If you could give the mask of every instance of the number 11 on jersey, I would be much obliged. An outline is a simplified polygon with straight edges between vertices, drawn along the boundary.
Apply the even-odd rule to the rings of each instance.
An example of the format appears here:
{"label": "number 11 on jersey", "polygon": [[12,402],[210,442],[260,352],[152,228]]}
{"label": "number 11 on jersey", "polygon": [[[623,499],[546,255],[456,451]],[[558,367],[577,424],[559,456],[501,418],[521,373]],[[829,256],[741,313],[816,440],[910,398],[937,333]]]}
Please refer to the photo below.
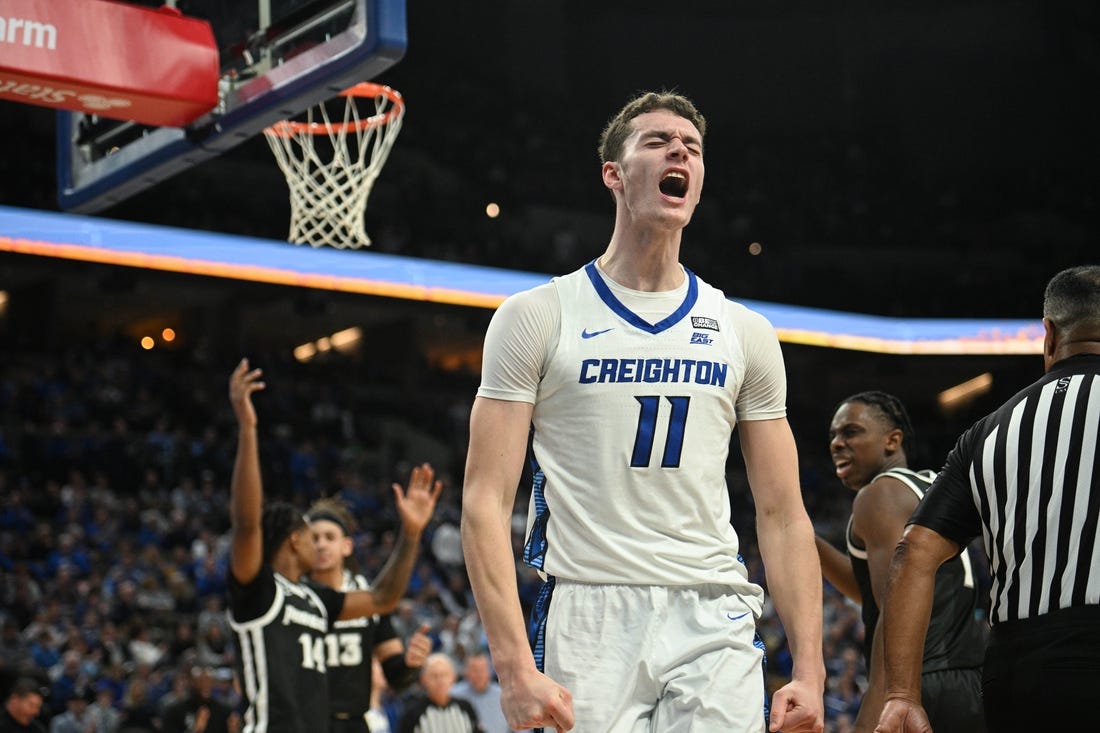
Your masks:
{"label": "number 11 on jersey", "polygon": [[[640,405],[638,425],[630,464],[632,468],[649,467],[658,419],[662,404],[660,396],[635,396]],[[661,465],[662,468],[679,468],[683,446],[686,421],[689,408],[690,396],[665,396],[671,408]]]}

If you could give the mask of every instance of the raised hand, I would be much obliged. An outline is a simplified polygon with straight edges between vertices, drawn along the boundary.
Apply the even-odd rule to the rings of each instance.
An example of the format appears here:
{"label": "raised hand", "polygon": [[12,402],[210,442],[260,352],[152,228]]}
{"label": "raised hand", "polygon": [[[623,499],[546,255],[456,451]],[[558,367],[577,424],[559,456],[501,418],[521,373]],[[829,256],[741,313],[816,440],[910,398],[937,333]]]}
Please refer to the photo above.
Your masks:
{"label": "raised hand", "polygon": [[232,529],[232,537],[230,570],[235,578],[244,585],[251,582],[259,573],[263,560],[263,545],[261,525],[263,497],[263,487],[258,453],[257,418],[251,399],[252,393],[265,387],[264,382],[260,381],[261,369],[250,369],[247,358],[242,358],[229,378],[229,398],[238,422],[237,446],[230,486],[230,514]]}
{"label": "raised hand", "polygon": [[426,462],[412,469],[407,491],[396,482],[392,486],[398,511],[404,531],[411,536],[419,536],[430,520],[442,489],[442,482],[434,479],[434,469]]}
{"label": "raised hand", "polygon": [[422,667],[432,648],[432,640],[427,634],[431,627],[429,623],[424,623],[410,636],[405,653],[405,662],[407,667],[414,668],[418,668]]}
{"label": "raised hand", "polygon": [[257,423],[257,416],[251,400],[251,394],[256,391],[264,389],[266,385],[260,378],[262,374],[262,369],[249,369],[249,363],[247,357],[242,359],[232,373],[229,382],[229,398],[240,426],[247,428],[255,427]]}

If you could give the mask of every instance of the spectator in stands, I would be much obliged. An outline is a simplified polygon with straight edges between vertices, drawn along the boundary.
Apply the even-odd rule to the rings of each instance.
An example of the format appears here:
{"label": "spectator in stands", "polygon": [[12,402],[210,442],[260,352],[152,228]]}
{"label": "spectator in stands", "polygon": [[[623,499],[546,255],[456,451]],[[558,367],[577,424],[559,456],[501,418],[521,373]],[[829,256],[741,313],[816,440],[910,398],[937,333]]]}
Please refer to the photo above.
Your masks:
{"label": "spectator in stands", "polygon": [[31,650],[20,633],[20,629],[17,623],[9,618],[4,618],[0,632],[0,669],[15,669],[20,667],[31,658]]}
{"label": "spectator in stands", "polygon": [[47,557],[46,573],[49,577],[55,575],[64,564],[75,577],[85,577],[91,569],[90,561],[87,554],[81,547],[77,546],[71,532],[62,532],[58,538],[57,548]]}
{"label": "spectator in stands", "polygon": [[31,660],[36,667],[43,670],[49,670],[60,662],[60,653],[50,633],[44,629],[31,629],[27,628],[21,636],[25,639],[29,639],[28,648]]}
{"label": "spectator in stands", "polygon": [[490,658],[486,653],[480,652],[471,655],[467,658],[462,680],[456,683],[451,690],[451,695],[456,698],[466,700],[472,704],[477,713],[483,729],[487,733],[509,733],[510,729],[503,714],[500,701],[501,691],[499,684],[493,679]]}
{"label": "spectator in stands", "polygon": [[205,628],[199,637],[195,646],[198,662],[202,665],[215,668],[231,666],[233,661],[233,651],[224,627],[220,624],[210,622]]}
{"label": "spectator in stands", "polygon": [[154,638],[147,624],[143,621],[137,621],[130,626],[131,637],[128,648],[130,654],[136,664],[152,668],[157,666],[163,659],[167,649],[166,645]]}
{"label": "spectator in stands", "polygon": [[412,698],[407,703],[399,721],[397,733],[413,733],[417,731],[445,730],[451,733],[478,733],[484,730],[480,725],[476,710],[469,701],[452,697],[451,690],[457,677],[453,661],[445,653],[434,653],[428,657],[421,669],[420,682],[423,694]]}
{"label": "spectator in stands", "polygon": [[6,568],[3,590],[3,606],[8,616],[12,620],[22,629],[28,626],[35,617],[42,599],[42,588],[38,581],[33,577],[27,562],[17,562],[10,569]]}
{"label": "spectator in stands", "polygon": [[214,670],[207,666],[196,666],[189,671],[189,689],[182,699],[170,704],[163,713],[161,733],[234,733],[239,730],[240,722],[239,715],[224,702],[214,697]]}
{"label": "spectator in stands", "polygon": [[148,696],[146,680],[147,671],[141,668],[129,677],[128,685],[121,704],[121,710],[122,718],[120,724],[120,733],[155,733],[159,727],[159,720],[154,702]]}
{"label": "spectator in stands", "polygon": [[46,733],[46,727],[38,718],[43,706],[45,692],[39,683],[31,677],[22,677],[16,680],[5,701],[3,713],[0,717],[0,733]]}
{"label": "spectator in stands", "polygon": [[74,693],[76,689],[90,682],[85,677],[81,666],[82,660],[80,652],[76,650],[69,650],[62,655],[60,663],[48,672],[51,680],[50,691],[50,701],[49,708],[51,715],[59,715],[64,711],[66,702]]}
{"label": "spectator in stands", "polygon": [[96,688],[94,701],[88,708],[89,718],[93,725],[95,733],[118,733],[121,722],[121,713],[114,705],[113,692],[111,686],[101,683]]}
{"label": "spectator in stands", "polygon": [[67,700],[65,712],[51,719],[48,733],[101,733],[95,730],[93,721],[88,711],[90,705],[95,699],[95,692],[89,687],[82,687],[74,690]]}
{"label": "spectator in stands", "polygon": [[196,646],[197,642],[193,617],[181,617],[176,621],[174,632],[168,644],[166,653],[169,661],[181,660],[187,655],[196,654]]}

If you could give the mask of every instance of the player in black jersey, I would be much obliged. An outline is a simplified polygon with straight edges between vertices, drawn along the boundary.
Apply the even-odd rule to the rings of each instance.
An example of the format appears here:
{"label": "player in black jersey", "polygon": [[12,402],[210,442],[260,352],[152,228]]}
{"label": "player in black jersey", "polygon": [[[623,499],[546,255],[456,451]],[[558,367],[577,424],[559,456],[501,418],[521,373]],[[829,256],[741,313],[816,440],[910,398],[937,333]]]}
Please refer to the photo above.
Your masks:
{"label": "player in black jersey", "polygon": [[312,568],[316,554],[311,531],[302,513],[286,502],[264,505],[258,451],[257,418],[250,395],[265,386],[259,369],[249,369],[248,359],[242,359],[230,377],[229,395],[238,423],[238,443],[231,485],[231,552],[228,582],[230,622],[236,634],[238,682],[246,705],[241,733],[310,733],[327,728],[329,717],[326,635],[337,620],[387,613],[395,608],[409,582],[422,532],[432,514],[441,489],[429,465],[414,468],[406,493],[396,484],[393,491],[403,530],[396,549],[370,589],[343,593],[302,581]]}
{"label": "player in black jersey", "polygon": [[[390,614],[337,621],[334,630],[326,636],[327,662],[331,721],[330,733],[370,733],[365,717],[370,707],[372,687],[372,657],[380,661],[388,686],[398,693],[416,682],[420,669],[431,650],[432,642],[426,634],[431,625],[424,624],[410,637],[408,649],[393,627]],[[310,577],[313,581],[341,591],[370,588],[366,578],[355,571],[352,532],[355,520],[345,505],[334,498],[323,498],[314,503],[307,514],[318,554]]]}
{"label": "player in black jersey", "polygon": [[[931,471],[915,471],[908,469],[908,456],[913,454],[914,433],[906,409],[895,396],[871,390],[848,397],[836,408],[829,431],[829,446],[836,473],[845,487],[857,492],[846,531],[847,557],[822,538],[816,538],[824,576],[846,596],[861,604],[865,628],[864,655],[868,671],[868,683],[854,729],[861,733],[871,733],[883,706],[884,666],[879,608],[884,599],[888,566],[906,523],[936,474]],[[937,733],[974,733],[983,729],[980,669],[986,643],[987,625],[976,617],[977,591],[966,551],[941,568],[936,580],[935,602],[922,665],[923,701]]]}

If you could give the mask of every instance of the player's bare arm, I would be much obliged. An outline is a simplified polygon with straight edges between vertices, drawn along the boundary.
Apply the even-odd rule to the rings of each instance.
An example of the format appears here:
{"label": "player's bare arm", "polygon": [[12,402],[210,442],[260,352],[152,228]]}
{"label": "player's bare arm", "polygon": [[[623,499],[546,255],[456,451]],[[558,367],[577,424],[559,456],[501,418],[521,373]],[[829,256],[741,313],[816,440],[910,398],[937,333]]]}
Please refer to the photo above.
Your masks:
{"label": "player's bare arm", "polygon": [[347,593],[344,606],[340,616],[341,620],[393,612],[408,586],[418,553],[422,532],[430,520],[442,489],[442,483],[435,479],[434,469],[426,462],[412,469],[407,491],[395,482],[392,486],[402,526],[395,548],[380,573],[372,582],[369,590],[351,591]]}
{"label": "player's bare arm", "polygon": [[936,571],[942,564],[960,551],[959,546],[936,532],[918,525],[911,525],[905,529],[890,566],[885,603],[882,609],[882,634],[884,642],[885,672],[884,706],[875,733],[927,733],[931,728],[921,704],[921,672],[925,639],[932,606]]}
{"label": "player's bare arm", "polygon": [[467,459],[462,508],[462,541],[472,588],[485,628],[493,660],[502,687],[502,709],[512,729],[544,726],[568,731],[573,725],[571,694],[537,670],[528,640],[519,599],[511,541],[511,516],[527,446],[527,439],[533,408],[530,403],[476,398],[471,414],[470,446]]}
{"label": "player's bare arm", "polygon": [[857,603],[862,603],[862,595],[857,584],[850,560],[847,556],[822,537],[815,535],[814,539],[822,569],[823,576],[840,592],[846,597]]}
{"label": "player's bare arm", "polygon": [[[859,492],[853,504],[852,519],[852,533],[865,549],[875,604],[883,610],[886,598],[889,569],[897,544],[904,531],[906,523],[917,503],[917,497],[904,483],[890,476],[883,476],[870,483]],[[868,671],[868,683],[854,727],[856,733],[871,733],[878,719],[884,700],[883,614],[880,613],[874,634],[870,667]]]}
{"label": "player's bare arm", "polygon": [[786,418],[740,422],[738,429],[749,482],[756,506],[758,538],[770,594],[787,632],[794,663],[791,681],[774,694],[769,730],[790,733],[820,733],[824,727],[823,691],[825,674],[822,647],[822,589],[820,564],[815,551],[813,529],[801,499],[796,446]]}
{"label": "player's bare arm", "polygon": [[244,358],[237,365],[229,378],[229,398],[238,423],[238,443],[231,482],[230,512],[232,531],[230,569],[237,581],[243,584],[251,582],[259,572],[263,556],[261,522],[263,495],[261,474],[258,455],[257,416],[251,398],[252,393],[265,388],[261,369],[250,369],[248,359]]}

